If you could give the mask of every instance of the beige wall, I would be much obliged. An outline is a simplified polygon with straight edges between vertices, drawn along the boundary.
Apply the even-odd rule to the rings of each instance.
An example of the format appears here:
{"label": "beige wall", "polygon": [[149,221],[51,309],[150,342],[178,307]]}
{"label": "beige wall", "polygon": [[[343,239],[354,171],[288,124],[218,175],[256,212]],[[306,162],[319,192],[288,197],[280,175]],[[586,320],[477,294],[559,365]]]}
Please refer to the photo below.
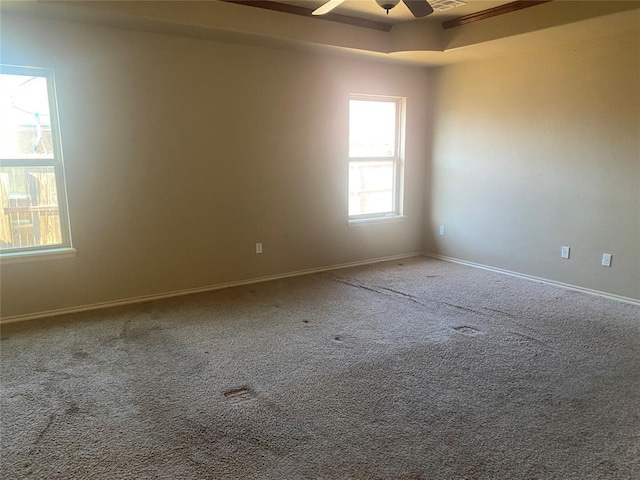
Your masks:
{"label": "beige wall", "polygon": [[[424,172],[426,153],[427,71],[418,69],[296,52],[214,42],[9,15],[2,16],[2,62],[55,68],[73,241],[78,251],[76,258],[2,265],[2,317],[18,315],[211,285],[300,270],[419,251],[422,247]],[[350,92],[406,96],[408,100],[405,206],[406,221],[353,227],[347,227],[347,181],[348,97]],[[264,242],[264,255],[254,254],[256,241]]]}
{"label": "beige wall", "polygon": [[[500,58],[465,63],[432,71],[312,54],[60,22],[5,14],[2,18],[2,62],[55,68],[74,244],[78,251],[76,258],[1,265],[2,317],[7,317],[211,285],[422,250],[624,296],[640,299],[640,79],[638,30]],[[408,96],[408,111],[405,222],[347,227],[347,104],[349,92]],[[614,254],[612,268],[599,266],[602,252]],[[560,260],[560,245],[572,246],[571,260]],[[255,241],[264,242],[265,254],[254,254]],[[437,236],[438,224],[447,226],[447,236]]]}
{"label": "beige wall", "polygon": [[[637,28],[634,32],[612,31],[612,36],[603,36],[584,42],[559,44],[551,49],[528,51],[512,56],[445,67],[439,70],[433,80],[438,92],[438,105],[434,115],[435,121],[433,155],[429,178],[432,188],[425,202],[428,206],[424,248],[435,253],[632,298],[640,299],[640,38]],[[613,253],[612,268],[600,266],[602,252]],[[561,245],[571,246],[571,260],[560,259]],[[439,224],[447,228],[444,238],[437,234]]]}

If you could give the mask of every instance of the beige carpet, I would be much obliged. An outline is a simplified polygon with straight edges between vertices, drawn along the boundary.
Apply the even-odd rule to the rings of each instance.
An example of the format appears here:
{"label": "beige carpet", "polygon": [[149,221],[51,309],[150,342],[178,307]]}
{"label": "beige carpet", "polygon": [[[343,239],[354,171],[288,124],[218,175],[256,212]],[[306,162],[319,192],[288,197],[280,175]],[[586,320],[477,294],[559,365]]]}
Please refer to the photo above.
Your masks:
{"label": "beige carpet", "polygon": [[1,349],[2,479],[474,479],[537,480],[640,479],[640,307],[432,259],[416,258],[324,273],[133,306],[2,327]]}

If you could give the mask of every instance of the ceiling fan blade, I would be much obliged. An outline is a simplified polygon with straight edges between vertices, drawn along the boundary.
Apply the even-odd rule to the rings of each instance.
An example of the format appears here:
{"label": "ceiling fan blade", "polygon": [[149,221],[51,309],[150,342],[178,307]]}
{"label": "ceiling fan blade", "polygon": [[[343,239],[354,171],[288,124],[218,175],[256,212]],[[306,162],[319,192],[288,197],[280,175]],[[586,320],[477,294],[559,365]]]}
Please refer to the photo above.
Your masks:
{"label": "ceiling fan blade", "polygon": [[330,12],[332,10],[338,6],[346,0],[330,0],[312,12],[312,15],[323,15]]}
{"label": "ceiling fan blade", "polygon": [[433,13],[433,9],[427,0],[402,0],[403,2],[408,8],[415,17],[423,17]]}

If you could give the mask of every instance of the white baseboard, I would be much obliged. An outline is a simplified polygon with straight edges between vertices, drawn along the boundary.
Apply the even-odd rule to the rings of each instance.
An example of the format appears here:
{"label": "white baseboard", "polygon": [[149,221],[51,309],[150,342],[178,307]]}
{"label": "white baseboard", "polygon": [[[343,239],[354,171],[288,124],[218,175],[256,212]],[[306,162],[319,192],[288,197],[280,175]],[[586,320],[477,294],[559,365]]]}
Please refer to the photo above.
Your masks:
{"label": "white baseboard", "polygon": [[591,289],[570,284],[563,283],[548,279],[533,276],[476,263],[442,255],[424,253],[425,256],[437,259],[482,269],[503,274],[541,283],[598,296],[621,302],[640,306],[640,300]]}
{"label": "white baseboard", "polygon": [[97,303],[79,306],[0,318],[0,325],[50,317],[147,302],[180,296],[217,290],[232,287],[252,284],[328,271],[377,263],[419,256],[424,256],[516,277],[602,297],[621,302],[640,306],[640,300],[626,297],[542,278],[511,271],[446,256],[421,252],[411,253],[377,258],[285,273],[208,286],[129,298],[121,300]]}
{"label": "white baseboard", "polygon": [[354,267],[424,255],[422,251],[411,253],[377,258],[303,270],[237,281],[158,294],[147,295],[119,300],[90,304],[74,307],[51,310],[0,318],[0,325],[75,313],[140,303],[180,296],[217,290],[232,287],[264,282],[345,268]]}

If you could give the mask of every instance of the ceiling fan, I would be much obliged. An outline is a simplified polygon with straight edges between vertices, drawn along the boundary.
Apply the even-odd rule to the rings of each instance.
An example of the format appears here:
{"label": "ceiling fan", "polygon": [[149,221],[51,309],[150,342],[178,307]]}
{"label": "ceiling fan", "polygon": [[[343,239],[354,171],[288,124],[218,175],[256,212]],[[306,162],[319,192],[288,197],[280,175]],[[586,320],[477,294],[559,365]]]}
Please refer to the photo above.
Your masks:
{"label": "ceiling fan", "polygon": [[[427,16],[434,11],[433,9],[427,0],[402,0],[402,1],[416,18]],[[314,15],[323,15],[331,11],[346,0],[329,0],[311,13]],[[390,9],[394,8],[401,0],[375,0],[378,5],[388,13]]]}

